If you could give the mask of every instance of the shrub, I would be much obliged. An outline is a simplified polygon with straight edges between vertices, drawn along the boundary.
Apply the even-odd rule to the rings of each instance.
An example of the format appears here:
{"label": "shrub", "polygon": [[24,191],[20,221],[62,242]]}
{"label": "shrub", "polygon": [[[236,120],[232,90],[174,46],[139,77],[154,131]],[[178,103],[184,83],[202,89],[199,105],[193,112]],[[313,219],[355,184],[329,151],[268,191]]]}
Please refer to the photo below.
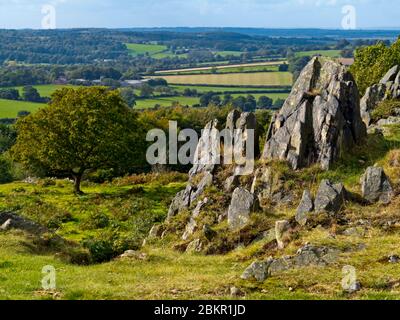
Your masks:
{"label": "shrub", "polygon": [[58,229],[62,224],[73,220],[72,215],[67,211],[61,209],[51,204],[39,202],[25,207],[23,210],[23,215],[46,227],[50,229]]}
{"label": "shrub", "polygon": [[105,231],[95,237],[86,238],[83,242],[83,246],[88,249],[91,255],[92,261],[96,263],[100,263],[109,261],[121,254],[127,250],[136,250],[140,248],[140,242],[135,238],[130,238],[126,236],[121,236],[118,232],[114,231]]}
{"label": "shrub", "polygon": [[400,100],[387,100],[378,104],[378,106],[372,111],[371,116],[373,122],[377,122],[381,119],[388,118],[388,117],[396,115],[396,109],[400,110]]}
{"label": "shrub", "polygon": [[110,219],[109,218],[106,214],[102,212],[97,211],[89,214],[88,218],[83,222],[82,227],[85,230],[102,229],[108,227],[110,223]]}
{"label": "shrub", "polygon": [[12,166],[10,162],[3,157],[1,155],[0,160],[0,183],[8,183],[13,181],[12,170]]}

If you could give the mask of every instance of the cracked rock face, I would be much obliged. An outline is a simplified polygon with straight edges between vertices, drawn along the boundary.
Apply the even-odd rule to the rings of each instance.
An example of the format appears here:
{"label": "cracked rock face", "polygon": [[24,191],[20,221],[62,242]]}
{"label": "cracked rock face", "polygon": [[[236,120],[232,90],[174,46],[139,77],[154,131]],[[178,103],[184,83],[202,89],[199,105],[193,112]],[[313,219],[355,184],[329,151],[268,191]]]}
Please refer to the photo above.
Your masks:
{"label": "cracked rock face", "polygon": [[320,59],[316,57],[305,67],[280,112],[274,116],[267,136],[267,140],[263,154],[263,159],[272,159],[287,160],[295,170],[318,162],[326,171],[340,155],[356,144],[360,144],[366,136],[366,128],[360,116],[359,97],[358,89],[352,76],[345,67],[334,61],[325,59]]}
{"label": "cracked rock face", "polygon": [[243,188],[236,188],[232,196],[232,200],[228,210],[228,224],[231,229],[239,229],[245,226],[248,222],[250,218],[250,215],[254,208],[255,204],[255,200],[254,195],[247,190]]}
{"label": "cracked rock face", "polygon": [[393,196],[393,189],[389,180],[384,171],[382,167],[369,167],[364,174],[361,179],[362,196],[371,203],[381,202],[385,204],[389,204]]}
{"label": "cracked rock face", "polygon": [[366,92],[360,103],[360,109],[362,118],[367,127],[371,125],[371,113],[377,106],[381,102],[387,100],[400,98],[400,66],[395,66],[389,70],[379,83],[367,88]]}
{"label": "cracked rock face", "polygon": [[316,213],[320,213],[325,212],[331,214],[335,214],[339,212],[343,207],[345,203],[346,191],[342,183],[337,184],[333,184],[328,180],[323,180],[321,183],[316,196],[315,203],[315,209]]}

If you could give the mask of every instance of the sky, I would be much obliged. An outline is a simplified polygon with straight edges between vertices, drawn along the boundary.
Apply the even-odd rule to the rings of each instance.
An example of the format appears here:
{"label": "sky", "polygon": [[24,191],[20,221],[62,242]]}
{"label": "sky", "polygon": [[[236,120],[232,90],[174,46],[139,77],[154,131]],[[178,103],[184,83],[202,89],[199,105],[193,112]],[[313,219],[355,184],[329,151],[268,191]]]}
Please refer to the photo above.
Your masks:
{"label": "sky", "polygon": [[160,27],[247,27],[270,28],[320,28],[341,29],[345,26],[360,29],[367,29],[400,28],[400,0],[395,0],[0,0],[0,28],[12,29],[31,28],[35,29],[52,28],[98,27],[103,28]]}

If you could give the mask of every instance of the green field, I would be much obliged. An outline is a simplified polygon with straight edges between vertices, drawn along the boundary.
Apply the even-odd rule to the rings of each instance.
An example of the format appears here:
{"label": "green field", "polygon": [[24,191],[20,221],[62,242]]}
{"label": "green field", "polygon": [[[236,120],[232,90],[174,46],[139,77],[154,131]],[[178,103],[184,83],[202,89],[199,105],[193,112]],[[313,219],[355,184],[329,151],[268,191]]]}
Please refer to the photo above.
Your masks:
{"label": "green field", "polygon": [[8,100],[0,99],[0,118],[16,118],[19,111],[24,111],[35,112],[45,105],[46,104],[35,103],[31,102],[19,101]]}
{"label": "green field", "polygon": [[158,54],[167,50],[167,46],[155,44],[141,44],[127,43],[126,45],[128,50],[129,50],[130,55],[135,56],[141,55],[148,54],[151,56],[157,54]]}
{"label": "green field", "polygon": [[296,56],[300,57],[307,56],[312,56],[319,55],[334,58],[339,58],[341,55],[341,51],[339,50],[317,50],[313,51],[308,51],[298,52],[297,51]]}
{"label": "green field", "polygon": [[135,56],[148,54],[150,56],[155,59],[161,59],[169,57],[170,58],[177,57],[182,58],[186,58],[188,54],[180,54],[178,55],[170,51],[168,51],[168,47],[164,45],[152,44],[132,44],[126,43],[127,49],[128,49],[131,56]]}
{"label": "green field", "polygon": [[[197,90],[198,93],[203,93],[212,91],[215,92],[219,92],[223,93],[228,92],[243,92],[243,93],[259,91],[263,93],[267,93],[272,90],[277,90],[275,89],[271,89],[263,87],[262,88],[258,87],[238,87],[220,86],[216,86],[184,85],[172,85],[171,88],[178,91],[182,92],[186,89],[193,89]],[[282,89],[286,89],[284,86]]]}
{"label": "green field", "polygon": [[170,76],[163,76],[159,75],[157,76],[163,78],[170,84],[177,84],[202,85],[200,84],[215,85],[252,86],[290,86],[292,83],[292,74],[288,72],[259,72],[257,73],[241,73],[219,74],[180,75]]}
{"label": "green field", "polygon": [[209,68],[201,70],[185,71],[174,72],[166,73],[161,73],[164,75],[181,75],[204,74],[211,74],[215,73],[222,74],[231,73],[254,72],[279,72],[279,66],[277,65],[260,65],[258,66],[253,66],[233,67],[229,67],[217,69],[213,68]]}
{"label": "green field", "polygon": [[230,56],[236,56],[238,57],[242,55],[243,53],[244,52],[236,51],[219,51],[214,53],[217,55],[219,55],[223,57]]}
{"label": "green field", "polygon": [[[57,90],[65,87],[76,88],[79,86],[65,85],[55,85],[51,84],[49,85],[34,85],[33,87],[37,89],[39,93],[42,97],[51,97],[52,93],[53,93]],[[20,87],[14,87],[14,88],[19,90],[20,94],[22,93],[23,86],[18,86]]]}

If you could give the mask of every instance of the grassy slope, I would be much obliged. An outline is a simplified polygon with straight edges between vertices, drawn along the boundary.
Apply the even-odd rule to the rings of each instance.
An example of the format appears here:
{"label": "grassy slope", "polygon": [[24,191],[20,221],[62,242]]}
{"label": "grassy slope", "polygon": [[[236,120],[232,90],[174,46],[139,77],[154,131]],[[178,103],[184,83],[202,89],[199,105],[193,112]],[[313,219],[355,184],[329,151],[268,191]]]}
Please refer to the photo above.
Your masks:
{"label": "grassy slope", "polygon": [[[240,247],[228,255],[208,256],[178,253],[170,249],[167,239],[148,245],[141,250],[149,256],[146,261],[131,260],[123,261],[116,260],[108,263],[84,267],[67,264],[55,258],[55,252],[37,252],[31,240],[21,233],[14,231],[0,234],[0,299],[41,299],[54,298],[54,293],[43,293],[40,288],[41,270],[44,265],[54,265],[57,271],[57,298],[70,299],[220,299],[229,298],[229,287],[235,285],[245,292],[245,299],[400,299],[400,264],[387,264],[387,256],[391,254],[400,255],[398,225],[387,230],[377,226],[375,222],[399,219],[400,200],[397,196],[390,206],[374,205],[367,208],[355,203],[348,203],[343,214],[350,223],[363,219],[375,223],[368,227],[365,237],[355,237],[336,234],[335,229],[324,229],[320,227],[310,230],[302,229],[298,237],[283,252],[271,252],[276,256],[292,255],[306,242],[340,248],[344,250],[337,262],[329,267],[308,267],[284,272],[261,283],[240,280],[239,276],[250,262],[265,255],[265,241],[256,242],[246,248]],[[117,218],[120,210],[133,202],[139,204],[145,201],[156,201],[160,205],[148,214],[166,215],[168,201],[161,201],[170,197],[185,184],[180,183],[164,184],[155,181],[144,184],[144,193],[135,195],[128,192],[133,182],[99,185],[85,185],[86,197],[77,198],[71,194],[72,187],[68,182],[60,181],[55,186],[31,185],[16,183],[0,186],[0,208],[25,208],[29,205],[48,203],[62,210],[69,210],[75,219],[59,228],[58,233],[72,240],[80,239],[85,235],[102,230],[84,230],[80,226],[89,212],[95,208]],[[344,182],[348,190],[359,193],[360,189],[358,182],[360,176],[367,166],[377,163],[384,166],[394,185],[398,186],[400,181],[398,168],[389,166],[388,157],[391,150],[400,148],[400,128],[396,127],[386,139],[378,136],[371,136],[366,146],[356,149],[354,155],[350,155],[329,172],[321,172],[311,168],[297,174],[312,182],[313,190],[323,177]],[[342,269],[347,264],[356,268],[358,278],[362,284],[362,290],[352,295],[344,294],[341,288]],[[276,211],[275,220],[293,216],[295,208]],[[132,214],[141,212],[135,209]],[[141,211],[148,212],[144,206]],[[361,165],[359,159],[365,159]]]}
{"label": "grassy slope", "polygon": [[46,104],[34,103],[31,102],[17,101],[0,99],[0,118],[15,118],[17,115],[19,111],[27,111],[34,112],[45,105]]}

